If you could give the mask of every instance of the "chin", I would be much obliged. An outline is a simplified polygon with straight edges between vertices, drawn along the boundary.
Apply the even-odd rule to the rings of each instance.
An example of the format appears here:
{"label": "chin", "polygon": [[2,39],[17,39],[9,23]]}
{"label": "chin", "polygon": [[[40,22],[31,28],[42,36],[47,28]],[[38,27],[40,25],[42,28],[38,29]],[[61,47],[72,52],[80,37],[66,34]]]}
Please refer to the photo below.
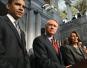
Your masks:
{"label": "chin", "polygon": [[17,14],[17,17],[22,17],[24,15],[20,14]]}
{"label": "chin", "polygon": [[23,16],[22,15],[18,15],[19,18]]}
{"label": "chin", "polygon": [[54,33],[50,33],[50,35],[54,35]]}
{"label": "chin", "polygon": [[21,18],[23,16],[17,16],[17,19]]}

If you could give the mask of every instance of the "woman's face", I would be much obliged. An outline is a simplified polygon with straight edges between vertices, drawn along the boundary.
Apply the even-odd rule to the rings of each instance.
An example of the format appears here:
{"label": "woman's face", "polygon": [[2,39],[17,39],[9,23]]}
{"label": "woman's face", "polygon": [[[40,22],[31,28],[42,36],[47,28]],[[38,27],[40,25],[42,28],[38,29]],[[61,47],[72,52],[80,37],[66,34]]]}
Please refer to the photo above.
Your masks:
{"label": "woman's face", "polygon": [[78,43],[78,36],[74,33],[72,33],[70,37],[71,37],[72,43]]}

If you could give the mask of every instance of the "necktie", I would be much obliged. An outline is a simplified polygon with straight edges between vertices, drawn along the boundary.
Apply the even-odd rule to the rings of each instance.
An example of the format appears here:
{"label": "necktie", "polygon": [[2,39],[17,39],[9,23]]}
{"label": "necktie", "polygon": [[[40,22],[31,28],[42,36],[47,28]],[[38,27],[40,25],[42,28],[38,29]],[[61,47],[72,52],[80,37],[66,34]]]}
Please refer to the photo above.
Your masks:
{"label": "necktie", "polygon": [[15,23],[15,25],[19,35],[20,37],[20,32],[21,34],[20,29],[19,23]]}
{"label": "necktie", "polygon": [[60,48],[57,40],[53,39],[55,40],[52,40],[52,44],[57,54],[60,54]]}

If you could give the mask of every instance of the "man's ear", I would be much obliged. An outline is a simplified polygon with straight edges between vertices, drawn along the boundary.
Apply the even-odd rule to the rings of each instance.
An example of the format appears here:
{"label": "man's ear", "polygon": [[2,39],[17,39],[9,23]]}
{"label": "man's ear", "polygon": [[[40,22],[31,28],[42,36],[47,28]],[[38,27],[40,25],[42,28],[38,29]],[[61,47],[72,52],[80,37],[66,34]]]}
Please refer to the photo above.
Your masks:
{"label": "man's ear", "polygon": [[9,9],[9,5],[7,3],[6,8]]}

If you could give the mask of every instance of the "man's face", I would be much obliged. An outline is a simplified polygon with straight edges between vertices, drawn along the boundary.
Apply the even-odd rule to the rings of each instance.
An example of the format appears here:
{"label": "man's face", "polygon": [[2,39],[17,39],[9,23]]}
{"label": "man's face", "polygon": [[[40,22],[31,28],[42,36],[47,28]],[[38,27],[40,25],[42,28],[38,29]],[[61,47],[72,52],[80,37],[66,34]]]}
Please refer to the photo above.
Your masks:
{"label": "man's face", "polygon": [[54,35],[56,32],[58,28],[58,23],[57,22],[53,20],[49,20],[47,23],[46,28],[46,32],[50,35]]}
{"label": "man's face", "polygon": [[9,11],[10,14],[16,19],[17,19],[23,16],[25,7],[25,1],[23,0],[15,0],[10,4],[8,4],[8,7],[7,7]]}

